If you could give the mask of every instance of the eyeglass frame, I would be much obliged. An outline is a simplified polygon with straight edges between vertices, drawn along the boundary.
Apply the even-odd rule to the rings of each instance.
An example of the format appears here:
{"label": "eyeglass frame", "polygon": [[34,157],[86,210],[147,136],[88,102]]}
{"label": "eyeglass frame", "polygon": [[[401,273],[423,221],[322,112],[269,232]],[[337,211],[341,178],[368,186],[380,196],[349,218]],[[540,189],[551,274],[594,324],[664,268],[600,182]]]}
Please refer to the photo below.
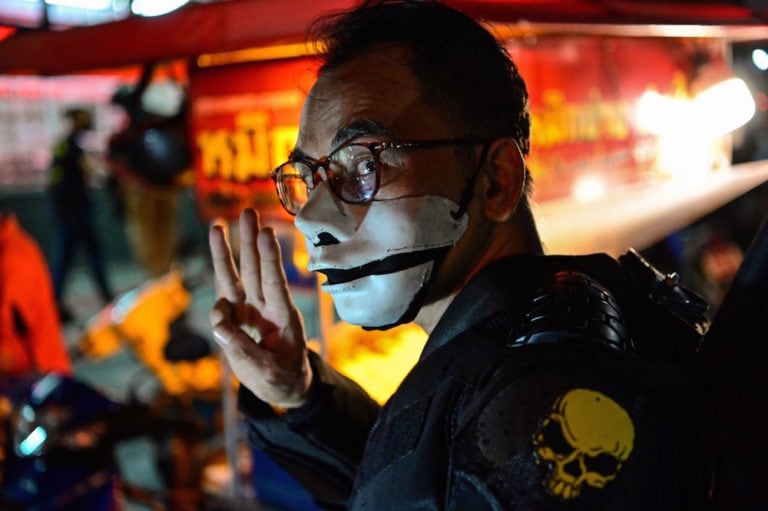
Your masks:
{"label": "eyeglass frame", "polygon": [[[361,142],[348,141],[341,144],[326,155],[318,159],[306,157],[291,158],[274,169],[270,174],[276,188],[276,192],[283,208],[292,216],[297,215],[301,209],[294,212],[289,208],[280,192],[280,185],[278,181],[278,175],[285,166],[300,163],[306,165],[311,173],[313,183],[315,187],[325,180],[335,197],[347,204],[364,204],[373,201],[380,188],[381,175],[380,164],[380,155],[387,149],[417,149],[450,146],[457,146],[484,145],[484,149],[480,163],[485,159],[488,145],[495,139],[485,138],[455,138],[451,139],[417,140],[411,141]],[[373,157],[376,176],[374,188],[369,198],[358,201],[354,201],[343,198],[335,189],[328,174],[330,170],[328,166],[331,156],[344,149],[355,145],[362,146],[369,150]],[[325,178],[319,174],[320,167],[325,170]],[[307,186],[309,192],[315,189]]]}

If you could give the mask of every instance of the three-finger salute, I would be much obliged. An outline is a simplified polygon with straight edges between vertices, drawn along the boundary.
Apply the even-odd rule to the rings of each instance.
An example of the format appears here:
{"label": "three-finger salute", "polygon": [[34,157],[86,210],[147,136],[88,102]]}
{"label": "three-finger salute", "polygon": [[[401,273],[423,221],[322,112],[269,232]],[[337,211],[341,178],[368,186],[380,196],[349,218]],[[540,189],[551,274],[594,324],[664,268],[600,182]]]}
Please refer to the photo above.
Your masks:
{"label": "three-finger salute", "polygon": [[240,382],[262,400],[282,408],[294,408],[304,404],[312,381],[312,372],[309,364],[302,318],[291,298],[281,260],[280,249],[273,228],[261,228],[257,213],[250,208],[243,211],[240,218],[240,265],[238,270],[226,229],[222,224],[211,225],[209,239],[217,291],[219,296],[210,313],[210,320],[215,338]]}

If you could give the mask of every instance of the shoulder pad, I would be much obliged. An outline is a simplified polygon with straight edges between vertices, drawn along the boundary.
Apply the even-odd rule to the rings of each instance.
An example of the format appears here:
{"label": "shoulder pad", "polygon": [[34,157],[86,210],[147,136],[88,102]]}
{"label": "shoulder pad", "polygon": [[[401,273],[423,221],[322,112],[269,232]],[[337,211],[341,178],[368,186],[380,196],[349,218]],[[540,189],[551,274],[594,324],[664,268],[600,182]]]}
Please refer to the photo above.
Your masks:
{"label": "shoulder pad", "polygon": [[634,345],[626,327],[624,317],[614,297],[608,289],[585,274],[577,271],[558,271],[553,276],[551,281],[538,288],[532,296],[518,326],[510,331],[507,341],[508,346],[516,346],[545,343],[571,343],[599,351],[617,352],[634,355]]}

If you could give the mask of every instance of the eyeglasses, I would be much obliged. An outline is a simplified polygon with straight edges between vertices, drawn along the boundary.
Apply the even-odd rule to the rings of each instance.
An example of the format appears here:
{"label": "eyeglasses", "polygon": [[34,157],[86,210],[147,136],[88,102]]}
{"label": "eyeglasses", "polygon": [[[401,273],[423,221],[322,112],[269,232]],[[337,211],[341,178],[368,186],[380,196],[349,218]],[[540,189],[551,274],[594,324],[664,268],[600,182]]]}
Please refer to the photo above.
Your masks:
{"label": "eyeglasses", "polygon": [[492,141],[487,139],[459,138],[451,139],[398,142],[371,142],[367,143],[355,142],[343,144],[328,155],[316,160],[305,158],[294,158],[276,168],[271,175],[283,206],[290,215],[296,215],[307,202],[311,193],[322,181],[326,181],[337,198],[348,204],[360,204],[370,202],[378,191],[381,180],[381,167],[380,154],[387,149],[412,149],[445,146],[472,145],[487,144]]}

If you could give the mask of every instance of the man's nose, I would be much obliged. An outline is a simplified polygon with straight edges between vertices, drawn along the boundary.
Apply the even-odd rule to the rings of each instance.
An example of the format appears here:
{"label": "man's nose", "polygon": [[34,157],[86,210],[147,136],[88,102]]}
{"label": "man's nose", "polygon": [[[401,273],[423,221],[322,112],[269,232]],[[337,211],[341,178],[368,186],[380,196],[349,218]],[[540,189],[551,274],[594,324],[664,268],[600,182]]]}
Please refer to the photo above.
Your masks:
{"label": "man's nose", "polygon": [[350,238],[355,232],[354,217],[346,213],[343,202],[335,196],[330,187],[328,181],[321,181],[309,196],[308,200],[294,218],[294,224],[305,237],[315,246],[338,244]]}
{"label": "man's nose", "polygon": [[331,245],[340,243],[341,242],[331,234],[327,232],[320,232],[318,235],[318,240],[315,244],[315,246]]}

